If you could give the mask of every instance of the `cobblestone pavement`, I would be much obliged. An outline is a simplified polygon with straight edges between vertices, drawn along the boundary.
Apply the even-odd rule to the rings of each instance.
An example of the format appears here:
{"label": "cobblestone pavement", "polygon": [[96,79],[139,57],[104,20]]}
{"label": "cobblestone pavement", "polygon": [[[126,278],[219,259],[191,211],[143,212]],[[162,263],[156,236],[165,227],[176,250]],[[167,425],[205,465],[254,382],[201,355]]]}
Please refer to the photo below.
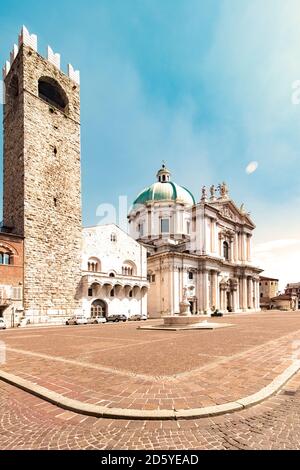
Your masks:
{"label": "cobblestone pavement", "polygon": [[0,450],[12,449],[17,450],[42,449],[77,450],[82,449],[97,450],[143,450],[232,449],[300,449],[300,374],[297,374],[283,389],[278,395],[251,409],[221,417],[187,421],[130,421],[98,419],[64,411],[56,407],[11,386],[0,382]]}
{"label": "cobblestone pavement", "polygon": [[291,364],[293,354],[300,336],[300,312],[270,312],[249,315],[231,316],[217,321],[231,323],[233,327],[209,331],[168,332],[162,331],[139,331],[137,323],[100,325],[93,326],[28,329],[23,329],[0,332],[0,339],[6,344],[7,363],[1,365],[1,369],[31,381],[63,395],[83,402],[112,407],[150,410],[155,409],[188,409],[230,402],[255,393],[268,384]]}

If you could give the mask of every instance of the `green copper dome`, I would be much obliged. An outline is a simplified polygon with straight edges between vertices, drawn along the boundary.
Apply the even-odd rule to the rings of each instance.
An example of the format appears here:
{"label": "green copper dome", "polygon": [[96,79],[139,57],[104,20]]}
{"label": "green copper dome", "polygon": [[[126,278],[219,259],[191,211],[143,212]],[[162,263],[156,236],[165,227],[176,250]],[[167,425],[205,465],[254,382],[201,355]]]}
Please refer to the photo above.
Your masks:
{"label": "green copper dome", "polygon": [[133,206],[144,205],[152,201],[176,201],[181,202],[187,205],[195,205],[195,200],[191,192],[185,188],[176,184],[176,183],[170,181],[170,172],[163,166],[159,172],[157,173],[158,181],[149,187],[144,189],[138,196],[134,202]]}

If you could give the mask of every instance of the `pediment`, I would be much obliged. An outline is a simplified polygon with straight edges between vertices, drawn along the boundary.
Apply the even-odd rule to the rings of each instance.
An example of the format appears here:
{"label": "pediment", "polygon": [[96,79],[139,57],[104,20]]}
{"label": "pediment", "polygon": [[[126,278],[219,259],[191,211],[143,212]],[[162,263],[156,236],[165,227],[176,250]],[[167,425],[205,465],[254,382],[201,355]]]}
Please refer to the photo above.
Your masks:
{"label": "pediment", "polygon": [[250,214],[246,212],[243,208],[243,206],[239,209],[234,203],[233,201],[229,200],[227,201],[218,201],[217,204],[217,208],[221,216],[226,219],[230,221],[235,223],[246,224],[253,228],[255,228],[255,226],[250,217]]}

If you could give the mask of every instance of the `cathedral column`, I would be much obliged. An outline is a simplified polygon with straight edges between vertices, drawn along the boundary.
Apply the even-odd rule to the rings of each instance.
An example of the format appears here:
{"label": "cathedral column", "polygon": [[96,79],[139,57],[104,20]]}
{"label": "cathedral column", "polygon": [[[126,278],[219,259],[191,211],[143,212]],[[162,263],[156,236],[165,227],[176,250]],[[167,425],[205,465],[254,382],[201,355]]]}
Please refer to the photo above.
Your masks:
{"label": "cathedral column", "polygon": [[232,236],[230,239],[230,260],[233,264],[235,256],[234,251],[234,239]]}
{"label": "cathedral column", "polygon": [[251,277],[248,277],[247,284],[248,282],[248,287],[247,285],[248,291],[248,303],[247,308],[248,306],[251,310],[253,307],[253,281]]}
{"label": "cathedral column", "polygon": [[236,232],[234,236],[234,261],[237,262],[239,257],[238,254],[238,233]]}
{"label": "cathedral column", "polygon": [[203,295],[203,310],[208,312],[210,309],[209,300],[210,302],[209,295],[209,271],[205,269],[202,273],[202,278],[203,284],[202,289]]}
{"label": "cathedral column", "polygon": [[232,308],[233,312],[236,312],[238,308],[238,281],[235,279],[234,278],[232,285]]}
{"label": "cathedral column", "polygon": [[212,270],[211,273],[211,305],[209,306],[215,306],[213,307],[218,308],[218,271],[214,270]]}
{"label": "cathedral column", "polygon": [[258,311],[260,308],[260,301],[259,284],[259,280],[256,279],[255,282],[255,309]]}
{"label": "cathedral column", "polygon": [[242,278],[242,309],[246,311],[248,307],[247,302],[247,279],[244,275]]}

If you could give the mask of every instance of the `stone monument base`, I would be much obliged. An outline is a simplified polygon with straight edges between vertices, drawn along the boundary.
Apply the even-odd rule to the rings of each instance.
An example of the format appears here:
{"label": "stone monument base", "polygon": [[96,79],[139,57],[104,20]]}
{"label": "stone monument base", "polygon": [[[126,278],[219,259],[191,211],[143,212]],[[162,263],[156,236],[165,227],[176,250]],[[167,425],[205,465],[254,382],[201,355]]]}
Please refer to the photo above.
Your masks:
{"label": "stone monument base", "polygon": [[166,316],[162,318],[164,322],[162,325],[145,326],[139,327],[139,329],[146,330],[167,330],[171,331],[186,330],[211,330],[233,326],[232,324],[224,323],[219,323],[208,321],[207,315],[192,315],[186,316],[174,315],[172,316]]}

